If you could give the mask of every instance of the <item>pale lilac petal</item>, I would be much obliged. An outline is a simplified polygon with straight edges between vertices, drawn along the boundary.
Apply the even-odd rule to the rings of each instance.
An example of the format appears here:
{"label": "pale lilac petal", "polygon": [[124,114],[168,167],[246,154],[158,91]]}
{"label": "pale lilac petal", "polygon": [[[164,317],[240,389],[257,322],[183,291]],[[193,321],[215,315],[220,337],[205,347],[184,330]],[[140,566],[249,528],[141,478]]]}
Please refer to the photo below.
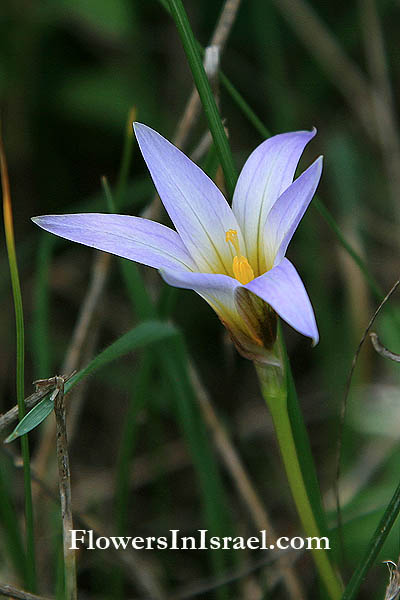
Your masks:
{"label": "pale lilac petal", "polygon": [[85,214],[51,215],[35,217],[32,220],[43,229],[66,239],[117,255],[158,269],[163,268],[179,268],[183,270],[192,270],[196,268],[194,263],[176,232],[167,227],[152,221],[132,216],[95,213],[87,213]]}
{"label": "pale lilac petal", "polygon": [[254,150],[246,162],[240,174],[234,194],[232,208],[241,228],[244,237],[247,250],[247,256],[257,275],[265,271],[263,238],[265,223],[269,212],[274,203],[281,194],[292,182],[299,159],[306,145],[316,134],[315,128],[312,132],[302,131],[280,134],[267,139]]}
{"label": "pale lilac petal", "polygon": [[210,178],[182,152],[159,134],[143,124],[135,123],[134,128],[140,148],[160,197],[184,244],[198,266],[198,271],[232,274],[232,262],[234,254],[232,246],[225,241],[226,230],[233,229],[238,230],[239,242],[243,245],[243,240],[236,220],[229,205],[220,191]]}
{"label": "pale lilac petal", "polygon": [[165,281],[172,286],[194,290],[211,305],[227,329],[239,352],[247,358],[270,364],[279,364],[271,349],[264,348],[261,341],[257,336],[257,331],[253,328],[251,323],[240,314],[235,298],[235,290],[240,289],[242,285],[234,279],[225,275],[217,274],[192,273],[168,270],[161,270],[160,273]]}
{"label": "pale lilac petal", "polygon": [[283,258],[282,262],[266,273],[243,286],[261,298],[271,306],[279,315],[279,316],[300,333],[313,339],[314,345],[318,343],[319,336],[314,314],[309,298],[302,282],[295,268],[288,259]]}
{"label": "pale lilac petal", "polygon": [[275,203],[268,215],[265,227],[264,240],[265,238],[265,255],[267,267],[269,268],[280,263],[285,254],[291,239],[297,227],[314,195],[320,179],[322,171],[322,157],[320,157],[292,183],[281,195]]}
{"label": "pale lilac petal", "polygon": [[237,310],[234,298],[234,292],[237,287],[241,285],[238,281],[231,277],[222,274],[192,273],[179,270],[161,269],[160,273],[164,280],[170,285],[175,287],[194,290],[210,304],[219,315],[219,316],[225,320],[229,318],[238,318]]}

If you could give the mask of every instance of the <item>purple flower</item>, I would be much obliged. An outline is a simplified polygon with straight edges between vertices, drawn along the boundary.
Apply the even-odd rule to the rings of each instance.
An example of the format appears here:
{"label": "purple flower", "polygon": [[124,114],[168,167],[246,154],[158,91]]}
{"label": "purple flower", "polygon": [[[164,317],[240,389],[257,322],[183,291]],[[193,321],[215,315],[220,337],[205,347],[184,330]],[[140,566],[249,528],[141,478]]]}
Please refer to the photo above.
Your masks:
{"label": "purple flower", "polygon": [[253,151],[241,171],[234,194],[232,208],[210,178],[183,153],[155,131],[137,122],[134,127],[140,148],[160,197],[177,231],[155,222],[134,216],[102,214],[79,214],[39,216],[32,220],[42,228],[57,235],[158,269],[164,280],[172,286],[194,290],[209,303],[227,328],[239,351],[246,357],[263,362],[276,362],[272,352],[276,336],[276,314],[298,331],[318,343],[318,332],[312,307],[304,286],[295,268],[285,255],[289,243],[316,190],[321,175],[322,161],[321,156],[293,182],[293,177],[302,152],[316,132],[303,131],[280,134],[266,140]]}

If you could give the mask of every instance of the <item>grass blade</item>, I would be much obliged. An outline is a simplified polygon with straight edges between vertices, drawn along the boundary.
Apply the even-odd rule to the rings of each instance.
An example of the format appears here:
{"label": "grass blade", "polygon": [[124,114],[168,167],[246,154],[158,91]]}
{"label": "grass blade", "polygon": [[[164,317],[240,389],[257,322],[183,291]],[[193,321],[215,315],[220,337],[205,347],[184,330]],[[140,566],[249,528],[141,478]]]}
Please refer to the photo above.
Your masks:
{"label": "grass blade", "polygon": [[361,585],[369,570],[373,564],[382,546],[393,526],[400,511],[400,484],[399,484],[385,511],[385,512],[378,525],[370,542],[363,558],[354,573],[342,596],[342,600],[355,600]]}
{"label": "grass blade", "polygon": [[[3,201],[3,210],[6,241],[14,302],[16,326],[17,354],[16,383],[19,418],[23,418],[25,413],[24,392],[24,324],[22,298],[16,253],[14,235],[12,207],[7,165],[0,129],[0,161]],[[33,515],[30,462],[28,439],[24,436],[21,440],[21,447],[24,469],[25,516],[26,526],[26,544],[27,554],[26,585],[30,591],[36,591],[36,570]]]}
{"label": "grass blade", "polygon": [[193,78],[199,94],[209,126],[219,157],[224,174],[229,195],[232,196],[237,179],[237,175],[229,145],[213,94],[210,87],[209,82],[202,63],[197,43],[195,39],[184,8],[181,0],[169,0],[169,7],[177,28],[192,72]]}
{"label": "grass blade", "polygon": [[[88,365],[73,376],[65,385],[65,393],[69,392],[71,388],[87,376],[106,366],[111,362],[133,351],[177,334],[176,328],[171,325],[158,321],[143,322],[121,337],[93,359]],[[51,394],[45,398],[38,404],[20,421],[15,429],[4,442],[8,443],[27,433],[37,426],[50,414],[54,407],[54,400]]]}

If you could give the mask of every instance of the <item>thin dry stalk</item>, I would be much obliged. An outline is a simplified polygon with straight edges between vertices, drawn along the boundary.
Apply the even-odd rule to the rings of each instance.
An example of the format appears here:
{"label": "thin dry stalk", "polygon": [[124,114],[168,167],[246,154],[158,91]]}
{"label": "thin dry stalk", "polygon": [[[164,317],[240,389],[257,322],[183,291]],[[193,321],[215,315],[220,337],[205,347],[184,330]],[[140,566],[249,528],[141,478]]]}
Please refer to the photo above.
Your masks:
{"label": "thin dry stalk", "polygon": [[[191,365],[191,378],[196,391],[196,396],[205,421],[212,432],[215,444],[224,464],[234,483],[242,500],[247,507],[254,524],[260,530],[267,530],[271,541],[277,549],[277,536],[268,514],[260,500],[240,458],[226,432],[219,420],[211,401],[195,369]],[[292,566],[293,562],[288,556],[282,555],[276,560],[281,573],[284,583],[291,598],[299,600],[306,598]]]}
{"label": "thin dry stalk", "polygon": [[389,185],[389,189],[398,222],[400,222],[400,211],[398,199],[398,191],[400,187],[400,145],[399,130],[385,60],[382,33],[373,0],[364,0],[362,5],[365,18],[367,56],[373,81],[369,82],[358,67],[343,50],[333,35],[311,7],[303,0],[275,0],[276,6],[287,20],[313,56],[321,65],[333,84],[344,96],[356,119],[360,120],[364,129],[374,144],[378,140]]}
{"label": "thin dry stalk", "polygon": [[[190,598],[201,597],[221,587],[242,579],[251,575],[257,571],[274,564],[278,558],[267,553],[267,556],[259,560],[249,567],[243,567],[236,571],[216,579],[206,579],[190,585],[179,591],[175,592],[173,596],[174,600],[189,600]],[[298,559],[300,558],[301,552],[287,551],[285,553],[292,564]],[[269,588],[273,587],[271,584]]]}
{"label": "thin dry stalk", "polygon": [[[90,383],[90,378],[85,378],[74,391],[73,402],[68,404],[68,420],[67,427],[68,437],[70,445],[72,444],[78,429],[79,422],[82,411],[87,390]],[[82,352],[80,363],[84,365],[89,364],[93,357],[98,343],[101,327],[96,327],[94,321],[91,335],[88,336]],[[100,313],[96,312],[99,318],[95,321],[101,321]]]}
{"label": "thin dry stalk", "polygon": [[[220,53],[218,46],[208,46],[205,51],[204,62],[204,67],[210,82],[211,87],[218,106],[218,86],[219,82],[217,77],[219,66]],[[185,136],[188,135],[191,128],[195,123],[201,106],[199,96],[195,87],[192,95],[188,103],[186,111],[178,127],[185,121],[184,126]],[[160,215],[162,207],[158,194],[155,194],[152,201],[143,213],[143,217],[153,220],[160,220]],[[208,149],[212,142],[212,136],[208,130],[198,144],[191,155],[192,160],[198,160]],[[184,144],[185,140],[181,141],[175,136],[172,141],[177,147],[182,148]]]}
{"label": "thin dry stalk", "polygon": [[376,318],[386,303],[394,293],[400,284],[400,278],[394,284],[373,314],[367,326],[359,343],[353,358],[349,374],[346,383],[345,391],[342,403],[341,409],[339,429],[336,453],[336,469],[335,488],[336,504],[340,542],[342,546],[342,553],[343,551],[342,528],[342,520],[340,496],[339,485],[341,473],[341,461],[343,441],[344,424],[347,410],[348,398],[353,375],[361,349],[368,334]]}
{"label": "thin dry stalk", "polygon": [[374,88],[372,98],[372,107],[375,112],[375,120],[376,134],[380,143],[384,166],[386,171],[389,191],[398,220],[400,222],[399,194],[400,184],[400,149],[399,126],[395,108],[395,104],[388,69],[383,34],[375,0],[360,0],[360,8],[361,20],[363,27],[365,52],[370,73]]}
{"label": "thin dry stalk", "polygon": [[68,450],[66,426],[64,398],[64,381],[63,377],[56,377],[56,385],[57,391],[54,402],[54,408],[56,424],[57,454],[59,481],[63,530],[63,546],[64,564],[65,586],[66,600],[77,600],[77,595],[76,566],[75,557],[75,552],[72,548],[72,543],[71,532],[73,528],[71,497],[70,472]]}
{"label": "thin dry stalk", "polygon": [[[383,466],[399,442],[392,438],[384,438],[378,443],[375,441],[365,444],[358,452],[359,457],[355,463],[342,477],[340,483],[340,498],[342,505],[347,505],[362,492],[362,490],[366,489],[372,479],[379,471]],[[324,495],[323,502],[327,511],[334,511],[336,506],[335,490],[331,487]]]}
{"label": "thin dry stalk", "polygon": [[[47,395],[55,389],[56,383],[56,377],[43,380],[38,380],[32,383],[36,386],[36,391],[24,400],[25,405],[25,409],[31,409],[43,399]],[[0,416],[0,433],[18,420],[18,406],[16,405],[4,414]],[[67,376],[63,376],[64,383],[68,381],[73,376],[75,372],[73,372]]]}
{"label": "thin dry stalk", "polygon": [[94,316],[99,303],[99,299],[105,287],[111,261],[112,255],[104,252],[97,251],[94,259],[91,276],[90,284],[83,302],[79,315],[62,369],[63,372],[69,372],[76,368],[79,363],[83,347],[93,321]]}
{"label": "thin dry stalk", "polygon": [[378,336],[375,332],[371,332],[370,335],[371,341],[375,351],[383,357],[396,362],[400,362],[400,354],[394,353],[387,349],[380,341]]}
{"label": "thin dry stalk", "polygon": [[[216,93],[218,84],[217,72],[219,65],[219,61],[225,47],[230,32],[234,23],[240,4],[240,0],[226,0],[218,21],[207,48],[204,61],[204,65],[212,86]],[[201,104],[196,87],[194,85],[191,94],[187,102],[181,118],[178,124],[176,132],[173,138],[173,142],[178,148],[183,149],[200,113]],[[144,217],[154,220],[159,220],[161,208],[161,204],[157,193],[144,213]],[[218,62],[208,63],[208,52],[210,48],[215,48],[218,55]],[[197,148],[193,154],[198,155]],[[203,141],[200,142],[203,148]]]}
{"label": "thin dry stalk", "polygon": [[[82,349],[89,334],[100,298],[105,286],[111,262],[111,255],[101,252],[97,252],[93,264],[90,283],[80,311],[62,369],[62,372],[71,372],[79,367]],[[43,475],[47,469],[48,462],[52,452],[53,443],[55,432],[55,424],[51,421],[47,421],[44,432],[35,457],[35,468],[40,477],[44,478]]]}
{"label": "thin dry stalk", "polygon": [[29,593],[19,589],[11,585],[0,584],[0,596],[4,596],[10,598],[18,600],[50,600],[44,597]]}
{"label": "thin dry stalk", "polygon": [[[220,56],[224,49],[230,32],[234,23],[240,4],[240,0],[226,0],[215,29],[208,46],[218,46]],[[174,144],[179,148],[183,148],[194,125],[199,115],[201,105],[199,96],[195,87],[194,87],[185,108],[183,115],[179,123],[176,134],[173,139]]]}
{"label": "thin dry stalk", "polygon": [[[25,409],[29,410],[41,401],[41,400],[54,388],[50,385],[45,388],[38,390],[32,394],[24,400],[25,404]],[[8,411],[2,415],[0,415],[0,433],[9,427],[18,420],[18,406],[16,405]]]}
{"label": "thin dry stalk", "polygon": [[[166,597],[156,577],[155,573],[150,567],[148,563],[143,561],[139,555],[139,551],[129,548],[123,552],[111,546],[109,552],[113,558],[113,562],[123,567],[127,578],[131,581],[132,585],[138,586],[146,598],[151,598],[155,600],[162,600]],[[98,522],[78,511],[74,510],[73,515],[73,520],[77,523],[80,528],[87,530],[93,530],[96,537],[110,537],[110,532],[103,529]],[[54,502],[58,503],[58,497],[43,480],[39,478],[36,472],[32,469],[32,478],[38,485],[46,496]],[[13,463],[16,468],[22,468],[22,461],[17,457],[11,455],[13,459]],[[31,599],[36,600],[36,596]]]}
{"label": "thin dry stalk", "polygon": [[361,119],[363,125],[372,138],[375,134],[375,129],[371,123],[371,93],[370,88],[358,66],[348,57],[330,31],[312,8],[302,0],[275,0],[276,7],[283,15],[303,42],[315,59],[329,76],[332,82],[344,96],[355,115]]}

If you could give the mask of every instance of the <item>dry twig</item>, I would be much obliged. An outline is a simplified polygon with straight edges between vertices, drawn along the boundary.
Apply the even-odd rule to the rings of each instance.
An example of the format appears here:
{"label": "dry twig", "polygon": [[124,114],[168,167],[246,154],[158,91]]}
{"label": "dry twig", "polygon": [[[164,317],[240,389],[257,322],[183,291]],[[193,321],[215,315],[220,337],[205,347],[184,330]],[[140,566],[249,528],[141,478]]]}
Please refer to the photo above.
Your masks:
{"label": "dry twig", "polygon": [[73,529],[71,498],[70,471],[65,416],[64,393],[64,381],[63,377],[56,377],[56,392],[54,400],[54,408],[56,424],[57,454],[59,481],[63,530],[63,547],[66,600],[76,600],[77,596],[76,566],[75,559],[75,552],[72,548],[72,543],[71,533]]}
{"label": "dry twig", "polygon": [[377,353],[383,357],[391,360],[395,362],[400,362],[400,355],[392,352],[382,345],[376,333],[371,331],[370,336],[372,344]]}
{"label": "dry twig", "polygon": [[[121,565],[124,569],[127,578],[131,581],[132,585],[137,585],[146,598],[151,598],[155,600],[163,600],[165,595],[160,586],[155,575],[150,569],[148,563],[143,561],[139,555],[139,551],[129,548],[123,552],[111,546],[108,551],[112,557],[115,564]],[[85,515],[78,511],[73,510],[73,520],[80,528],[93,531],[96,537],[110,537],[110,532],[105,530],[93,519]],[[32,480],[40,487],[42,492],[50,499],[54,502],[58,504],[58,497],[48,485],[38,475],[36,471],[32,468]],[[22,462],[19,457],[15,456],[10,450],[5,450],[11,457],[15,468],[22,468]],[[28,596],[26,600],[31,600]],[[31,599],[36,600],[36,596]]]}
{"label": "dry twig", "polygon": [[371,126],[371,90],[358,66],[348,57],[332,34],[314,10],[303,0],[275,0],[275,5],[287,20],[318,63],[320,63],[332,82],[344,96],[356,117],[361,119],[363,125],[372,138],[375,134],[375,128]]}
{"label": "dry twig", "polygon": [[400,221],[400,212],[398,200],[398,192],[400,184],[400,143],[398,126],[390,84],[387,73],[381,29],[373,0],[363,0],[362,7],[366,37],[367,56],[373,81],[369,82],[357,65],[344,51],[334,36],[312,8],[303,0],[275,0],[276,6],[282,13],[313,56],[321,65],[333,84],[344,96],[356,119],[359,119],[364,129],[374,143],[379,143],[394,208],[398,220]]}
{"label": "dry twig", "polygon": [[[238,9],[240,4],[240,0],[226,0],[214,32],[208,45],[209,47],[218,46],[220,57],[223,52],[230,32],[235,20]],[[173,139],[174,144],[180,148],[184,147],[191,130],[197,119],[201,106],[199,97],[196,88],[194,87],[187,103],[182,117],[179,123],[176,134]],[[207,71],[210,77],[210,70]]]}
{"label": "dry twig", "polygon": [[386,172],[389,191],[396,214],[398,223],[400,220],[400,211],[398,197],[400,186],[400,148],[399,127],[385,53],[384,39],[375,0],[360,0],[360,12],[364,35],[364,47],[370,74],[373,83],[372,94],[372,103],[371,107],[374,112],[376,135],[380,143],[383,161]]}
{"label": "dry twig", "polygon": [[[34,381],[33,384],[36,388],[36,391],[24,400],[25,404],[25,409],[29,410],[37,404],[47,395],[55,389],[56,379],[57,378],[53,377],[48,379]],[[18,406],[16,405],[4,414],[0,416],[0,433],[18,420]],[[68,381],[73,376],[74,372],[67,376],[63,376],[64,383]]]}
{"label": "dry twig", "polygon": [[[61,372],[71,372],[79,367],[82,349],[89,334],[100,298],[105,286],[111,261],[111,255],[101,252],[97,252],[94,259],[90,283],[81,308],[72,336],[71,340]],[[36,453],[35,463],[38,474],[42,475],[46,470],[49,458],[52,452],[53,443],[55,432],[55,423],[49,420]]]}
{"label": "dry twig", "polygon": [[0,584],[0,596],[4,596],[18,600],[48,600],[47,598],[26,592],[15,587],[10,585]]}
{"label": "dry twig", "polygon": [[400,284],[400,279],[398,279],[386,295],[377,308],[371,318],[360,341],[355,353],[347,380],[346,384],[344,397],[342,402],[336,455],[336,472],[335,487],[336,503],[338,522],[338,528],[343,551],[343,545],[341,536],[342,530],[342,524],[340,500],[339,488],[339,484],[341,472],[341,459],[343,439],[343,433],[349,393],[353,375],[361,349],[368,334],[376,318],[383,307],[397,289]]}
{"label": "dry twig", "polygon": [[[240,4],[240,0],[226,0],[213,34],[206,50],[204,62],[205,68],[213,88],[214,94],[218,97],[217,90],[218,78],[216,77],[220,59],[224,49],[230,32],[235,20]],[[183,113],[172,141],[180,149],[184,148],[191,131],[197,121],[200,111],[201,104],[196,87],[194,85],[191,94],[187,102]],[[157,193],[143,215],[147,218],[154,220],[158,220],[160,215],[161,205]],[[199,145],[192,154],[192,160],[198,160],[199,154],[199,148],[203,153],[207,143],[208,145],[213,141],[207,131],[205,138],[200,141]],[[218,57],[218,61],[209,62],[210,48],[212,53],[216,53]]]}
{"label": "dry twig", "polygon": [[[191,598],[198,597],[217,589],[222,586],[229,584],[249,576],[253,573],[273,564],[278,560],[281,560],[281,556],[279,559],[276,555],[272,556],[267,553],[265,557],[257,561],[253,565],[246,567],[241,567],[238,571],[228,574],[217,579],[207,579],[191,585],[180,591],[177,591],[173,596],[174,600],[188,600]],[[285,553],[286,557],[293,564],[299,557],[300,559],[301,552],[296,551],[296,555],[291,549],[286,551],[281,551]]]}

